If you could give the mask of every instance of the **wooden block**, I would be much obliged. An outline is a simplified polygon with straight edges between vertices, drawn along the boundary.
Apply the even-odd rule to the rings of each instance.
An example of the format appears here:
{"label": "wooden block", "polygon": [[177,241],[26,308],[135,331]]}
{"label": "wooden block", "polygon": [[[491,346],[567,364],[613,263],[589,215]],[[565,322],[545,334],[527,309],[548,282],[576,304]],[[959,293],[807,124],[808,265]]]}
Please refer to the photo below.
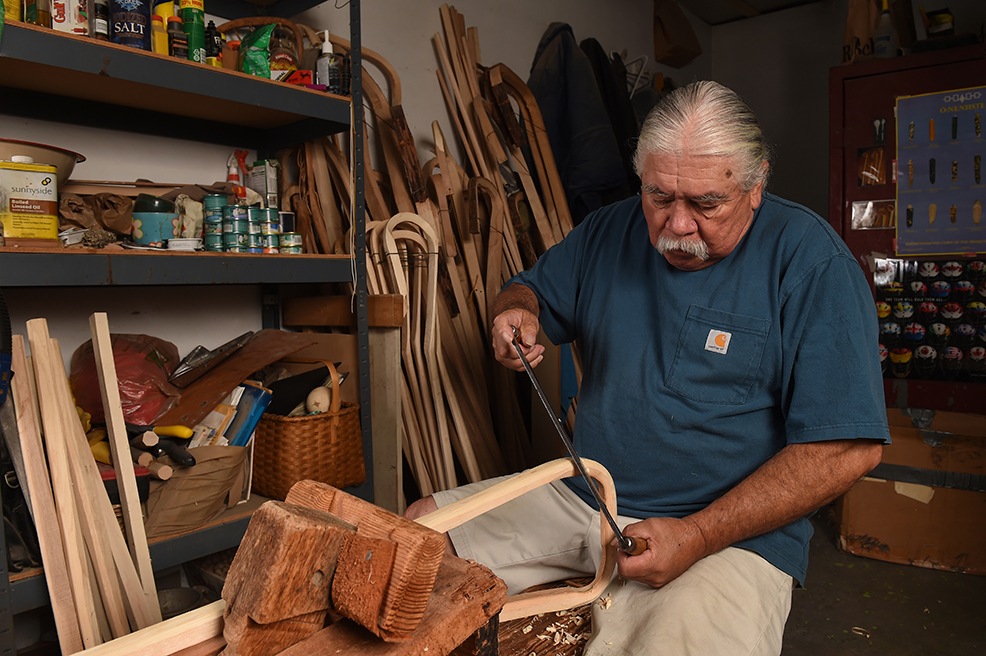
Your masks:
{"label": "wooden block", "polygon": [[326,619],[326,611],[322,610],[304,614],[266,624],[257,623],[247,615],[235,612],[226,614],[224,618],[223,638],[226,644],[221,656],[271,656],[309,637],[324,627]]}
{"label": "wooden block", "polygon": [[302,481],[295,484],[288,493],[286,501],[331,513],[355,525],[357,534],[365,537],[392,540],[396,545],[392,573],[374,633],[386,640],[400,640],[414,631],[423,618],[445,549],[446,542],[442,534],[328,485],[312,481]]}
{"label": "wooden block", "polygon": [[255,622],[266,624],[319,611],[324,613],[330,607],[330,588],[345,536],[356,528],[320,510],[269,500],[254,513],[229,570],[222,594],[226,604],[225,616],[235,613],[250,616]]}
{"label": "wooden block", "polygon": [[353,534],[347,537],[340,553],[335,576],[331,587],[332,605],[337,612],[371,630],[376,628],[391,577],[397,546],[395,542]]}
{"label": "wooden block", "polygon": [[310,656],[314,654],[345,654],[349,656],[417,656],[424,654],[447,655],[465,641],[499,612],[506,599],[506,585],[486,567],[445,553],[422,620],[417,628],[404,642],[390,643],[382,641],[350,620],[340,620],[299,643],[281,652],[281,656]]}
{"label": "wooden block", "polygon": [[333,610],[376,632],[390,578],[397,544],[385,539],[356,535],[356,527],[320,510],[274,501],[262,505],[254,514],[229,571],[222,595],[226,602],[224,635],[227,645],[224,655],[263,656],[274,654],[320,630],[324,625],[329,611]]}

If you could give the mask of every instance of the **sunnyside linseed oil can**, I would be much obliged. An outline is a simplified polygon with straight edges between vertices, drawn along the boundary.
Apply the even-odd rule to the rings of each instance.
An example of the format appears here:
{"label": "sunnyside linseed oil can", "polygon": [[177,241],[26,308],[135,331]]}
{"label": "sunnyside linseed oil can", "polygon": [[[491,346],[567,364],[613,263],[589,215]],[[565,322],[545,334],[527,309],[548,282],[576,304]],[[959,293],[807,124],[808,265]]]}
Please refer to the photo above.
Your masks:
{"label": "sunnyside linseed oil can", "polygon": [[53,165],[0,161],[0,222],[3,226],[3,236],[5,240],[14,239],[43,239],[58,240],[58,201],[56,169]]}

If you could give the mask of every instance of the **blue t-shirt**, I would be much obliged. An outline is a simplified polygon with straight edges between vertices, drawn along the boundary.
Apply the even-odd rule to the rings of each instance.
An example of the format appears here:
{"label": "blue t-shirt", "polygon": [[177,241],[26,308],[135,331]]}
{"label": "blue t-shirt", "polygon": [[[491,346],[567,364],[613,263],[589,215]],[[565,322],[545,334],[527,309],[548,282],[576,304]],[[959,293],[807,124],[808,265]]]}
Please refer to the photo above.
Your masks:
{"label": "blue t-shirt", "polygon": [[[601,462],[615,478],[620,514],[642,518],[650,516],[683,516],[696,512],[727,492],[788,444],[854,438],[889,439],[878,350],[876,309],[863,273],[844,243],[822,218],[803,207],[766,193],[748,232],[729,256],[705,269],[689,272],[675,269],[651,245],[639,197],[596,210],[529,270],[512,279],[531,288],[539,299],[542,330],[555,345],[576,340],[584,367],[574,437],[578,454]],[[811,525],[806,518],[735,545],[752,550],[799,581],[805,580]],[[568,482],[590,504],[592,498],[580,478]]]}

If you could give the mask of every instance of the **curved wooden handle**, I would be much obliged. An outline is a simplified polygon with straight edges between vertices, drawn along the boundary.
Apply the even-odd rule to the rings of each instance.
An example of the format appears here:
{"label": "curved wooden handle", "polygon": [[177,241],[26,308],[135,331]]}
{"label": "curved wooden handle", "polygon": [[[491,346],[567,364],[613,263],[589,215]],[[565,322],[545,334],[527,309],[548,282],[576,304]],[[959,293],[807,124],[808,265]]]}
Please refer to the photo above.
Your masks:
{"label": "curved wooden handle", "polygon": [[[434,512],[416,519],[418,523],[443,533],[551,481],[580,475],[574,464],[569,458],[560,458],[522,472],[475,494],[443,507]],[[523,593],[509,597],[500,614],[501,622],[547,612],[555,612],[592,602],[603,592],[611,580],[615,564],[614,534],[607,521],[600,521],[600,537],[602,549],[602,558],[594,579],[587,586],[556,588]],[[616,497],[615,486],[609,472],[597,461],[583,458],[582,462],[591,477],[597,482],[602,498],[612,514],[616,515]]]}
{"label": "curved wooden handle", "polygon": [[295,23],[289,19],[278,17],[269,17],[260,16],[256,17],[248,17],[236,19],[225,23],[217,27],[217,32],[222,33],[230,32],[240,29],[250,27],[256,28],[271,24],[277,24],[285,27],[292,31],[295,42],[295,53],[296,57],[300,58],[304,52],[304,35],[300,27]]}

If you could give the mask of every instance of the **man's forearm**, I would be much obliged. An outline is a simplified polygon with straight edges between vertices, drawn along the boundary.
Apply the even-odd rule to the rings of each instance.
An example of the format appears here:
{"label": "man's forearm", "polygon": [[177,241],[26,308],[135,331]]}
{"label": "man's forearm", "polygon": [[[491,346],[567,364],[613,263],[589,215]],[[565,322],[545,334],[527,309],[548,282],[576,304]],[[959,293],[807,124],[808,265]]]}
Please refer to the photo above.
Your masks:
{"label": "man's forearm", "polygon": [[722,497],[687,519],[699,528],[705,540],[707,554],[715,553],[741,540],[774,530],[810,513],[835,499],[879,463],[883,447],[877,440],[837,440],[833,441],[789,445]]}
{"label": "man's forearm", "polygon": [[517,283],[513,283],[498,294],[492,305],[490,318],[491,320],[505,311],[513,309],[520,309],[528,311],[536,317],[539,315],[539,304],[536,295],[527,287]]}

